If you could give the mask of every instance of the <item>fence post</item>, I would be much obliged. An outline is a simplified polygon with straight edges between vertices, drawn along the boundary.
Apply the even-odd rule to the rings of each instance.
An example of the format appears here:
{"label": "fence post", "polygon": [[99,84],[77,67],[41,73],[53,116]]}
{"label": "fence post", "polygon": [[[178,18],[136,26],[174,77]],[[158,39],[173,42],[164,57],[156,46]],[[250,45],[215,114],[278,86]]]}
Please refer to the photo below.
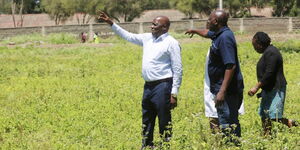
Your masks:
{"label": "fence post", "polygon": [[194,27],[194,21],[193,20],[189,20],[190,24],[190,29],[193,29]]}
{"label": "fence post", "polygon": [[144,33],[143,28],[143,22],[140,22],[139,25],[139,33]]}
{"label": "fence post", "polygon": [[288,30],[288,32],[292,32],[293,28],[293,26],[292,17],[289,17]]}
{"label": "fence post", "polygon": [[89,41],[93,40],[94,35],[93,28],[93,24],[91,22],[89,25]]}
{"label": "fence post", "polygon": [[46,27],[42,26],[41,31],[42,36],[45,36],[45,28]]}
{"label": "fence post", "polygon": [[244,22],[243,18],[241,18],[239,19],[240,23],[240,32],[244,32],[244,25],[243,20]]}

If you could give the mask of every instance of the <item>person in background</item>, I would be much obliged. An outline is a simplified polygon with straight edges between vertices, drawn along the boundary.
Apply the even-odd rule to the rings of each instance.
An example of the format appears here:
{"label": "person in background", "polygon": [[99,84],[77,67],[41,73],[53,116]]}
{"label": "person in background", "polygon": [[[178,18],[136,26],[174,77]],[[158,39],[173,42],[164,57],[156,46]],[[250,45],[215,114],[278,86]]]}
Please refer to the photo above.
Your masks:
{"label": "person in background", "polygon": [[87,33],[86,32],[82,32],[80,35],[81,39],[81,42],[84,43],[87,41]]}
{"label": "person in background", "polygon": [[142,74],[145,81],[142,102],[142,119],[143,129],[142,134],[143,138],[142,143],[142,149],[147,148],[154,148],[153,138],[153,134],[156,116],[158,116],[159,126],[159,133],[163,140],[168,143],[172,135],[172,131],[171,110],[177,106],[177,96],[182,79],[181,48],[178,41],[168,34],[170,22],[167,16],[157,16],[152,22],[151,29],[152,33],[137,34],[131,33],[125,30],[112,21],[105,13],[101,12],[99,18],[109,24],[114,32],[126,40],[143,47]]}
{"label": "person in background", "polygon": [[257,77],[258,83],[253,87],[249,90],[248,95],[251,96],[255,95],[259,89],[262,89],[261,96],[261,101],[259,109],[259,114],[261,118],[263,130],[263,135],[271,135],[272,121],[276,121],[286,125],[289,127],[297,126],[298,124],[296,121],[285,118],[283,118],[283,114],[285,98],[286,94],[286,87],[287,83],[284,74],[283,63],[283,59],[281,54],[279,50],[275,46],[271,45],[271,38],[266,33],[262,32],[257,32],[254,36],[252,40],[252,44],[256,52],[262,55],[258,62],[256,67]]}
{"label": "person in background", "polygon": [[99,33],[97,31],[96,34],[95,32],[93,37],[94,39],[94,43],[96,44],[100,43],[99,38]]}

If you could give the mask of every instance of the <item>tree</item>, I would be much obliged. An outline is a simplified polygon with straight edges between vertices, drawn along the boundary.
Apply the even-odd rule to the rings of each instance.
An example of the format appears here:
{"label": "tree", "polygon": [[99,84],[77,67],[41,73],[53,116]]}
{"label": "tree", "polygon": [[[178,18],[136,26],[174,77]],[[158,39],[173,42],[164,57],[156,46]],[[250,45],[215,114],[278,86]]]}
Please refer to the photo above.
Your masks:
{"label": "tree", "polygon": [[194,0],[173,0],[172,6],[173,5],[174,5],[176,9],[180,10],[182,12],[191,19],[192,17],[193,19],[193,13],[194,15],[195,11],[193,8],[193,4]]}
{"label": "tree", "polygon": [[[220,0],[171,0],[172,4],[178,9],[183,12],[191,18],[195,12],[197,12],[201,14],[210,15],[211,12],[217,9],[218,9],[219,1]],[[247,5],[243,2],[245,1],[249,1],[251,2],[253,0],[227,0],[222,2],[224,2],[224,8],[227,9],[232,17],[240,17],[244,16],[250,12],[250,6],[249,4],[249,9],[247,9]]]}
{"label": "tree", "polygon": [[273,14],[274,16],[281,17],[285,16],[290,15],[292,9],[296,4],[297,6],[296,2],[297,4],[296,0],[273,0],[273,11],[274,9]]}
{"label": "tree", "polygon": [[210,13],[214,10],[218,8],[218,2],[220,1],[216,0],[194,0],[192,6],[192,7],[196,12],[200,13],[204,13],[206,15],[210,15]]}
{"label": "tree", "polygon": [[[24,18],[23,14],[24,0],[12,0],[11,3],[11,12],[13,21],[14,27],[21,27],[23,26],[23,22]],[[17,11],[19,15],[19,20],[16,24],[16,19],[15,17]]]}
{"label": "tree", "polygon": [[78,21],[78,24],[80,24],[80,19],[79,15],[83,15],[82,16],[81,24],[85,24],[89,23],[89,22],[93,15],[94,16],[95,16],[98,10],[103,10],[105,5],[107,2],[107,0],[75,0],[74,6],[73,9],[75,9],[77,21]]}
{"label": "tree", "polygon": [[11,10],[10,0],[0,0],[0,14],[10,14]]}
{"label": "tree", "polygon": [[169,0],[140,0],[142,1],[142,5],[141,6],[143,10],[147,10],[160,9],[169,9],[170,7],[170,5]]}
{"label": "tree", "polygon": [[295,0],[296,5],[295,3],[293,7],[294,8],[292,8],[290,13],[289,16],[300,16],[300,0]]}
{"label": "tree", "polygon": [[268,5],[270,4],[271,0],[250,0],[251,7],[252,6],[259,8],[263,8]]}
{"label": "tree", "polygon": [[4,13],[7,14],[11,14],[14,26],[15,27],[22,27],[23,25],[24,19],[24,15],[22,14],[33,13],[34,13],[34,9],[36,8],[37,2],[36,0],[0,0],[0,14]]}
{"label": "tree", "polygon": [[139,17],[143,10],[140,6],[142,5],[142,1],[134,0],[111,0],[107,3],[109,4],[105,6],[104,11],[111,15],[111,16],[119,21],[119,19],[120,17],[124,19],[125,22],[132,21],[134,18]]}
{"label": "tree", "polygon": [[30,0],[27,2],[25,2],[25,6],[24,8],[26,13],[31,14],[41,13],[43,12],[43,8],[42,10],[40,3],[40,0]]}
{"label": "tree", "polygon": [[[68,18],[74,14],[75,10],[73,6],[74,3],[74,1],[70,0],[42,0],[41,3],[45,10],[48,14],[50,17],[50,18],[54,20],[56,25],[58,25],[62,22],[66,21]],[[73,9],[71,8],[73,7]]]}
{"label": "tree", "polygon": [[241,0],[226,0],[228,1],[224,1],[224,7],[228,9],[229,13],[232,17],[242,17],[247,15],[247,11],[249,10],[249,15],[250,13],[250,9],[251,8],[247,9],[248,4],[243,2],[245,1]]}

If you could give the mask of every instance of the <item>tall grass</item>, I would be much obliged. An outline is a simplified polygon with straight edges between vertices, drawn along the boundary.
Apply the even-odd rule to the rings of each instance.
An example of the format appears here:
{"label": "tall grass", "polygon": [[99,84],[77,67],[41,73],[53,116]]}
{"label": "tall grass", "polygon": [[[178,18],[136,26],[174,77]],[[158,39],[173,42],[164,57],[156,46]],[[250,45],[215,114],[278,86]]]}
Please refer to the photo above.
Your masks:
{"label": "tall grass", "polygon": [[6,44],[12,43],[17,44],[22,44],[30,42],[30,43],[35,42],[40,42],[52,44],[70,44],[79,43],[79,37],[76,35],[68,33],[52,33],[48,35],[44,36],[40,35],[42,34],[35,33],[33,34],[28,34],[11,37],[9,37],[7,38],[2,40],[1,43]]}
{"label": "tall grass", "polygon": [[292,53],[294,52],[299,53],[300,51],[300,40],[287,40],[289,41],[281,42],[276,42],[274,43],[280,50],[285,52]]}

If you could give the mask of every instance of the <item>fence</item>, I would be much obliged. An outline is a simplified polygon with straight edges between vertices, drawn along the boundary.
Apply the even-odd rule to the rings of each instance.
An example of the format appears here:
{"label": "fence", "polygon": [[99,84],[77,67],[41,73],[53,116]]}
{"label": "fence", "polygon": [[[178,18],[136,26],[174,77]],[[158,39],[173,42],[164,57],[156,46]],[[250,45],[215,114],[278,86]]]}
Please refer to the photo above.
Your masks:
{"label": "fence", "polygon": [[[276,33],[284,33],[293,32],[296,30],[300,30],[300,17],[294,18],[290,17],[288,18],[235,18],[229,19],[228,24],[231,29],[236,32],[244,32],[251,33],[259,31],[269,32]],[[94,32],[98,32],[102,36],[109,36],[113,34],[110,28],[107,24],[102,23],[102,24],[77,25],[50,26],[36,27],[11,28],[0,28],[0,40],[6,37],[10,37],[18,35],[35,33],[39,33],[45,35],[51,33],[56,33],[63,32],[68,33],[79,34],[82,32],[88,32],[91,36]],[[183,32],[191,28],[204,28],[206,25],[206,20],[202,20],[196,19],[198,20],[192,20],[172,21],[170,29],[171,32]],[[139,33],[150,32],[150,27],[152,23],[150,22],[145,22],[141,23],[120,23],[119,25],[131,32],[135,33]]]}

